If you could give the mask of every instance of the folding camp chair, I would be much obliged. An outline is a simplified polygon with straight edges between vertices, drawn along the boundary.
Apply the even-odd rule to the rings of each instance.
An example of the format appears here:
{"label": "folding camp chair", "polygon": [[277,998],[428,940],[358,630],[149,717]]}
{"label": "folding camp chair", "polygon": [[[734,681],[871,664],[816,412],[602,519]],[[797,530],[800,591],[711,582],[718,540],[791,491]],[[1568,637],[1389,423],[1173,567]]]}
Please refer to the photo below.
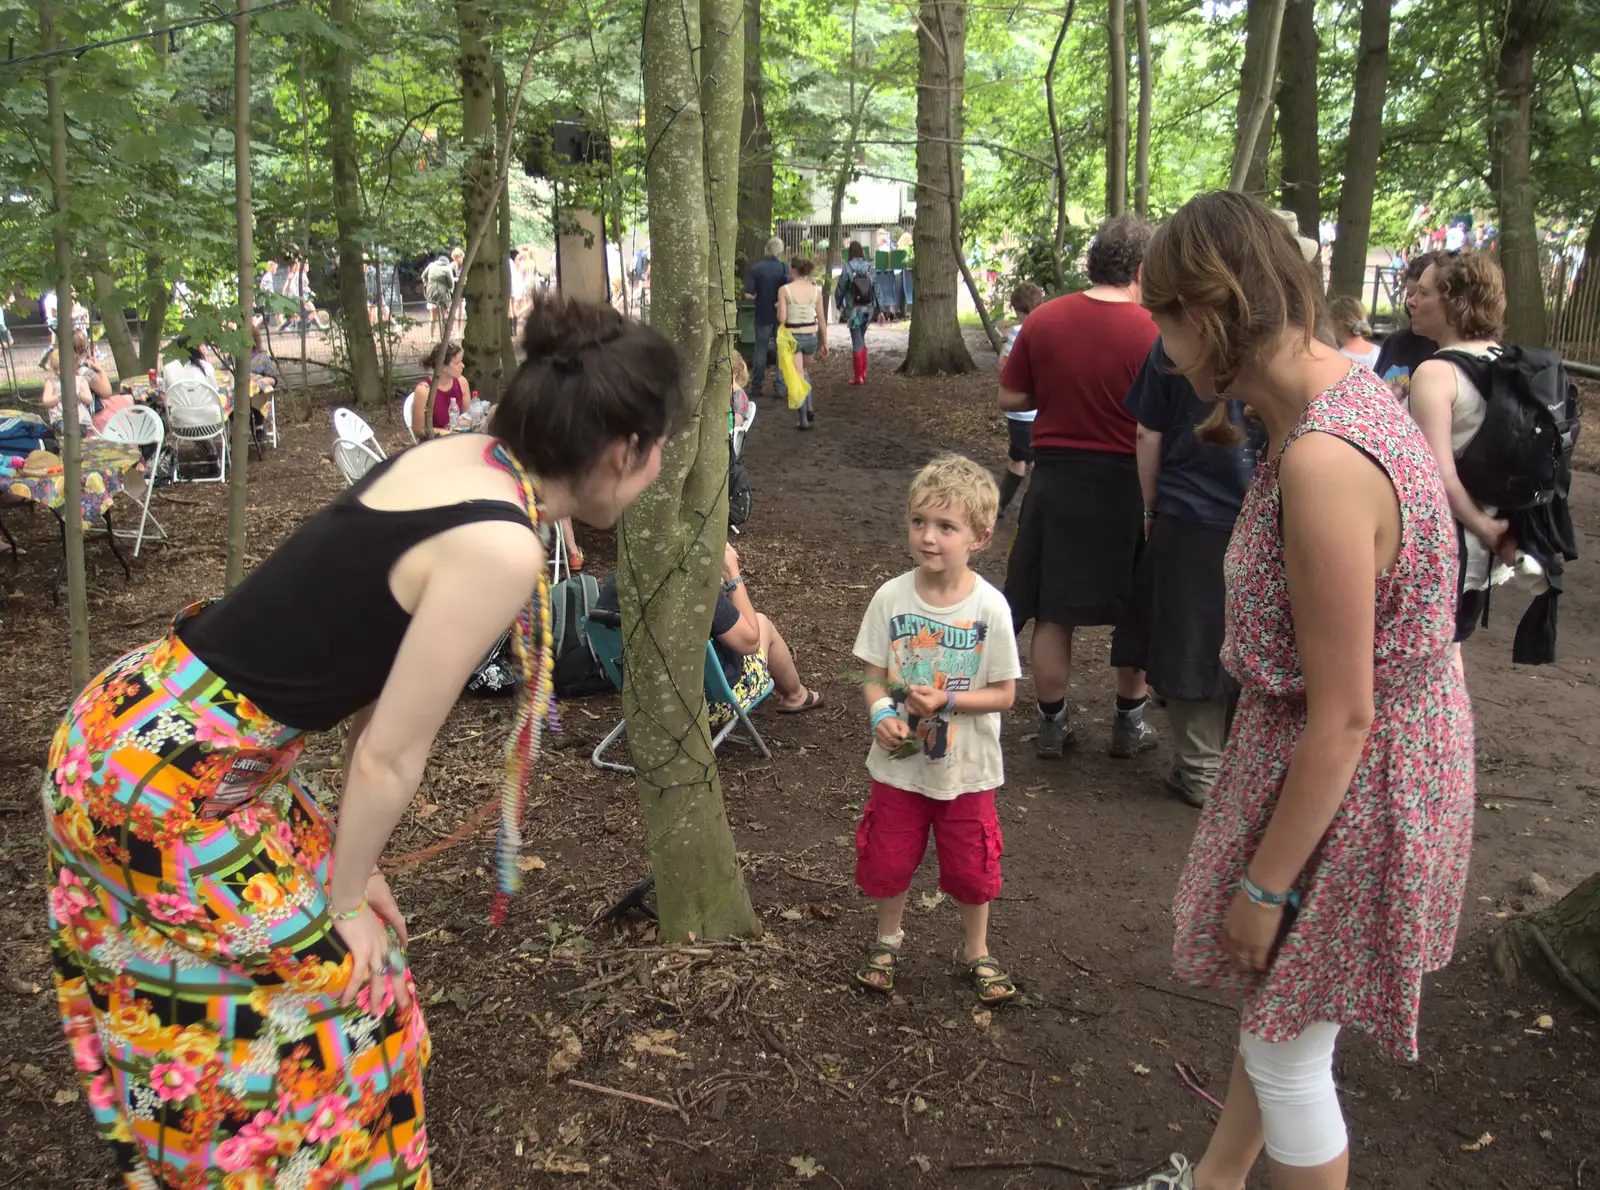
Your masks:
{"label": "folding camp chair", "polygon": [[[774,685],[770,677],[746,705],[734,695],[712,642],[707,641],[703,675],[704,692],[709,706],[724,705],[730,710],[730,719],[712,736],[713,752],[727,739],[756,748],[764,758],[771,759],[771,751],[747,714],[773,693]],[[612,611],[598,610],[590,613],[587,623],[589,641],[605,673],[620,692],[622,688],[622,644],[619,613]],[[597,768],[631,774],[635,771],[633,766],[606,759],[606,753],[626,736],[626,723],[624,719],[619,721],[596,747],[590,759]],[[735,730],[741,728],[741,736],[734,736]]]}

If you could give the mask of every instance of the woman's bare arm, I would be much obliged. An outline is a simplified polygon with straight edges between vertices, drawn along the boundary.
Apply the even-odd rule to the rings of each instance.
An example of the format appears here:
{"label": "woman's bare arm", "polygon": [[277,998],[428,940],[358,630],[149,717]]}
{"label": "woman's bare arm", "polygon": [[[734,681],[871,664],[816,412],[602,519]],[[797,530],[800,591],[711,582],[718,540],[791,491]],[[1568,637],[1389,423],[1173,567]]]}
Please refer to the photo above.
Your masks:
{"label": "woman's bare arm", "polygon": [[1482,511],[1465,488],[1457,473],[1451,438],[1453,404],[1457,394],[1457,377],[1453,365],[1445,360],[1428,360],[1417,367],[1412,376],[1410,406],[1413,417],[1427,440],[1446,491],[1452,513],[1467,529],[1493,548],[1504,531],[1504,526]]}

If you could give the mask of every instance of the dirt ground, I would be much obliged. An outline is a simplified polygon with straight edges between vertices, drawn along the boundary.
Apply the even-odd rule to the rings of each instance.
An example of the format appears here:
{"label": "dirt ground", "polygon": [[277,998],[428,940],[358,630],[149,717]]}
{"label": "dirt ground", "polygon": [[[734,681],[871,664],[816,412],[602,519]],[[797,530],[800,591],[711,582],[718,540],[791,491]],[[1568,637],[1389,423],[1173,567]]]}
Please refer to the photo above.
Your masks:
{"label": "dirt ground", "polygon": [[[528,851],[541,857],[503,930],[486,927],[493,882],[491,830],[396,881],[435,1046],[426,1097],[436,1176],[446,1190],[581,1184],[616,1187],[1109,1187],[1180,1151],[1199,1157],[1215,1112],[1178,1077],[1178,1062],[1220,1098],[1238,1025],[1229,1006],[1169,981],[1170,900],[1196,814],[1160,788],[1166,749],[1127,763],[1106,758],[1112,694],[1104,630],[1082,641],[1072,696],[1083,742],[1063,763],[1036,761],[1026,712],[1006,721],[1005,889],[994,915],[992,945],[1026,990],[1021,1004],[983,1014],[949,960],[959,932],[953,906],[936,901],[931,861],[913,888],[907,965],[892,1000],[857,993],[850,976],[872,920],[852,881],[854,823],[866,789],[864,716],[843,675],[860,613],[876,584],[904,568],[903,499],[910,472],[940,448],[957,448],[998,469],[1005,445],[986,351],[972,378],[914,382],[894,375],[904,330],[875,331],[870,385],[846,388],[847,357],[821,366],[817,430],[802,435],[769,399],[747,448],[757,507],[738,545],[757,607],[772,616],[830,705],[804,717],[755,714],[775,759],[730,747],[720,756],[728,812],[766,935],[759,942],[659,948],[646,921],[584,927],[646,869],[632,785],[588,766],[588,753],[618,714],[610,697],[567,704],[532,812]],[[1536,872],[1560,892],[1600,867],[1600,700],[1592,667],[1600,651],[1600,568],[1587,557],[1570,570],[1556,667],[1511,668],[1514,610],[1502,610],[1466,651],[1478,718],[1480,787],[1475,862],[1456,962],[1426,984],[1420,1064],[1394,1064],[1359,1034],[1343,1039],[1337,1072],[1353,1140],[1355,1186],[1503,1190],[1600,1185],[1600,1022],[1559,989],[1495,984],[1484,945],[1501,918],[1537,901],[1526,889]],[[67,698],[65,613],[49,601],[58,548],[53,518],[11,511],[6,518],[28,556],[0,563],[0,1002],[0,1187],[107,1187],[110,1168],[92,1135],[58,1028],[46,957],[37,785],[50,731]],[[89,543],[95,665],[159,633],[167,615],[221,586],[224,491],[196,484],[157,492],[174,544],[145,553],[127,584],[100,540]],[[463,702],[440,738],[426,782],[395,843],[406,850],[442,837],[497,788],[509,703]],[[338,489],[322,410],[252,470],[251,537],[260,554]],[[1600,479],[1582,474],[1574,498],[1585,547],[1600,539]],[[1009,519],[981,569],[999,581]],[[611,554],[605,534],[584,538],[597,574]],[[311,741],[312,764],[332,765],[337,739]],[[396,447],[404,434],[393,415],[376,427]]]}

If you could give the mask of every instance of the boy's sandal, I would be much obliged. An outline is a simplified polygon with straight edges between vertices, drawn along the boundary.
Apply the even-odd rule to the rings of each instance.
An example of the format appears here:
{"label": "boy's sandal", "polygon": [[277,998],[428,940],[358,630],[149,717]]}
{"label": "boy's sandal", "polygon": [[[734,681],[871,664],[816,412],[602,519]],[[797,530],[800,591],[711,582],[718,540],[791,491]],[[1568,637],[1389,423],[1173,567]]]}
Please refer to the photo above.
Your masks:
{"label": "boy's sandal", "polygon": [[[980,1002],[986,1006],[1003,1003],[1012,999],[1019,993],[1007,971],[992,957],[985,955],[967,965],[967,973],[974,985]],[[992,974],[982,974],[986,967]]]}
{"label": "boy's sandal", "polygon": [[858,983],[869,990],[886,995],[893,992],[895,971],[899,963],[901,948],[877,942],[866,951],[855,974]]}

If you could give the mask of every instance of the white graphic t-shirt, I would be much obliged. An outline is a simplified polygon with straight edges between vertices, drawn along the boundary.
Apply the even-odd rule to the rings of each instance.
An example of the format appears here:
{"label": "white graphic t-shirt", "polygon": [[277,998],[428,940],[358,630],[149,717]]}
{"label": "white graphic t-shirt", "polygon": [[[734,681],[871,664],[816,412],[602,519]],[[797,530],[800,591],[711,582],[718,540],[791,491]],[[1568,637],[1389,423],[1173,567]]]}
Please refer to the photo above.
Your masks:
{"label": "white graphic t-shirt", "polygon": [[[885,668],[891,680],[956,692],[975,690],[1022,675],[1009,606],[1001,592],[979,575],[969,596],[950,607],[932,607],[917,595],[914,570],[886,582],[873,596],[852,651],[862,662]],[[953,800],[965,793],[996,789],[1005,777],[1000,738],[1001,714],[942,713],[911,723],[916,754],[896,760],[874,740],[867,759],[868,772],[875,780],[939,800]],[[902,704],[901,716],[912,718]]]}

